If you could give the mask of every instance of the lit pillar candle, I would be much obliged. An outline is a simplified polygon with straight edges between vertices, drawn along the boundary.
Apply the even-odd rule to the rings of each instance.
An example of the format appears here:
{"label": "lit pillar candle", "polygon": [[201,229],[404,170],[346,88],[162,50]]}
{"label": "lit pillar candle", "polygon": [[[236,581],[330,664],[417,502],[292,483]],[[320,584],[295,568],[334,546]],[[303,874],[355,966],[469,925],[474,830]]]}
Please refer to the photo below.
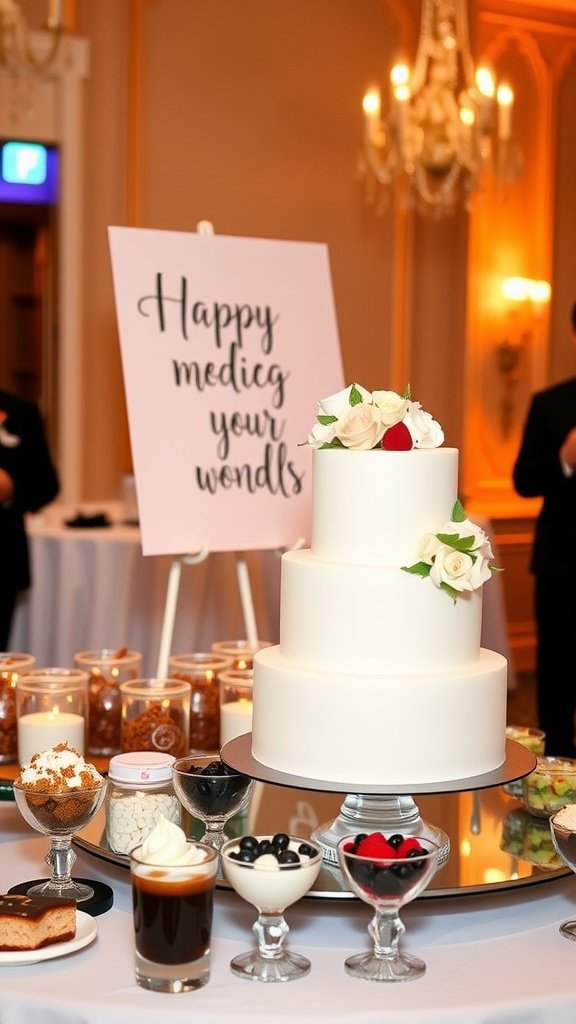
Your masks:
{"label": "lit pillar candle", "polygon": [[222,746],[238,736],[251,732],[252,726],[252,718],[253,706],[252,701],[242,698],[237,701],[232,701],[221,705],[220,714],[220,741]]}
{"label": "lit pillar candle", "polygon": [[510,87],[506,85],[500,85],[497,91],[498,117],[498,136],[501,141],[505,141],[509,140],[511,136],[512,112],[514,97],[513,93]]}
{"label": "lit pillar candle", "polygon": [[63,0],[50,0],[49,4],[48,25],[52,28],[56,28],[62,26],[63,6]]}
{"label": "lit pillar candle", "polygon": [[36,712],[21,716],[18,720],[18,753],[20,765],[28,764],[34,754],[50,749],[59,744],[65,742],[80,753],[84,754],[84,742],[85,722],[82,716],[68,712],[48,711],[46,712]]}

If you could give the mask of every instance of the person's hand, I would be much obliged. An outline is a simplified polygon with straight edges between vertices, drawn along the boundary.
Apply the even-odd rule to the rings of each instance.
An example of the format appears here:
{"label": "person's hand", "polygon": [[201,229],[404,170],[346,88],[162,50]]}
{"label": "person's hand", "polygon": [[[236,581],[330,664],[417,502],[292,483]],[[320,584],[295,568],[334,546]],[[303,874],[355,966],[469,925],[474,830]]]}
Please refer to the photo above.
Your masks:
{"label": "person's hand", "polygon": [[566,437],[559,453],[560,458],[564,465],[572,469],[576,468],[576,428],[573,428]]}

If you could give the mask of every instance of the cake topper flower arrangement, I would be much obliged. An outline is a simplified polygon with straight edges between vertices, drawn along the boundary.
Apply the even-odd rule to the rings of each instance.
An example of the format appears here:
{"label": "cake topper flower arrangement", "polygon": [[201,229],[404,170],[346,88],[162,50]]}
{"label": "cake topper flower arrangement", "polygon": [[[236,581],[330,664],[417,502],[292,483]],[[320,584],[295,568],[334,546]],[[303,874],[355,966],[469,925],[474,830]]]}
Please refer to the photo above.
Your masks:
{"label": "cake topper flower arrangement", "polygon": [[460,593],[477,589],[490,578],[491,574],[504,571],[490,564],[493,554],[489,538],[481,527],[471,522],[467,517],[461,502],[457,500],[453,507],[450,521],[437,533],[426,533],[420,541],[418,553],[421,560],[409,567],[403,566],[404,571],[425,578],[429,577],[436,586],[446,592],[455,603]]}
{"label": "cake topper flower arrangement", "polygon": [[369,391],[355,383],[343,390],[320,401],[317,421],[308,435],[307,444],[316,449],[335,448],[346,448],[352,450],[368,450],[379,448],[391,451],[402,451],[417,448],[437,448],[445,441],[442,428],[420,404],[411,400],[410,387],[401,395],[393,391]]}

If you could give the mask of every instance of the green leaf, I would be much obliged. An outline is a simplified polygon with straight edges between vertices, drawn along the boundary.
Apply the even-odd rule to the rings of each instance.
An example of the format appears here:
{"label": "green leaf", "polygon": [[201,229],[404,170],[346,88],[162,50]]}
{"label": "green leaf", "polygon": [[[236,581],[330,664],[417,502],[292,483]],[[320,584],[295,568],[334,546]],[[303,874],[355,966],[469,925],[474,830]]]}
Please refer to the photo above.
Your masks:
{"label": "green leaf", "polygon": [[452,600],[455,605],[460,592],[445,582],[441,582],[440,587]]}
{"label": "green leaf", "polygon": [[465,521],[467,517],[466,513],[463,506],[461,502],[457,499],[453,507],[451,515],[451,520],[456,523]]}
{"label": "green leaf", "polygon": [[401,566],[402,570],[412,574],[420,576],[422,578],[426,578],[429,576],[431,569],[431,564],[421,561],[411,566]]}
{"label": "green leaf", "polygon": [[502,567],[498,567],[490,565],[489,566],[489,571],[492,573],[500,573],[506,570]]}
{"label": "green leaf", "polygon": [[317,421],[322,425],[328,425],[332,423],[337,422],[338,417],[331,415],[326,414],[322,414],[317,416]]}
{"label": "green leaf", "polygon": [[349,399],[349,403],[352,407],[362,403],[363,399],[361,393],[354,383],[351,388]]}
{"label": "green leaf", "polygon": [[345,447],[339,439],[335,438],[330,442],[326,442],[319,447],[322,449],[329,449],[338,448],[340,449]]}
{"label": "green leaf", "polygon": [[409,384],[408,383],[404,391],[401,396],[403,399],[407,400],[411,400],[411,385]]}
{"label": "green leaf", "polygon": [[444,534],[440,533],[436,535],[439,541],[455,550],[466,553],[470,553],[473,544],[475,540],[475,536],[460,537],[460,534]]}

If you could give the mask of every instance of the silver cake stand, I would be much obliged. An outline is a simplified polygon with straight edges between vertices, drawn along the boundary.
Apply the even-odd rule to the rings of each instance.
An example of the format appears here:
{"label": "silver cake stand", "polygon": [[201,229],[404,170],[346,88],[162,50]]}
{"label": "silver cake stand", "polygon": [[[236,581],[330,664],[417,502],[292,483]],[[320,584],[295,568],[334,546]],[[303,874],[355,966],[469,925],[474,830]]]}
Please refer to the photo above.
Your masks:
{"label": "silver cake stand", "polygon": [[[442,782],[406,785],[355,785],[355,792],[347,795],[335,819],[319,826],[310,837],[322,847],[324,860],[331,865],[338,866],[336,847],[341,836],[379,830],[384,832],[401,831],[428,837],[440,845],[439,868],[447,861],[450,851],[450,839],[444,831],[422,819],[413,795],[439,794],[484,789],[503,785],[524,777],[536,767],[536,756],[516,741],[506,740],[505,759],[502,765],[493,771],[485,774]],[[340,793],[347,790],[346,784],[298,776],[273,770],[255,759],[251,752],[252,734],[247,732],[222,746],[220,758],[231,767],[261,782],[298,789]]]}

